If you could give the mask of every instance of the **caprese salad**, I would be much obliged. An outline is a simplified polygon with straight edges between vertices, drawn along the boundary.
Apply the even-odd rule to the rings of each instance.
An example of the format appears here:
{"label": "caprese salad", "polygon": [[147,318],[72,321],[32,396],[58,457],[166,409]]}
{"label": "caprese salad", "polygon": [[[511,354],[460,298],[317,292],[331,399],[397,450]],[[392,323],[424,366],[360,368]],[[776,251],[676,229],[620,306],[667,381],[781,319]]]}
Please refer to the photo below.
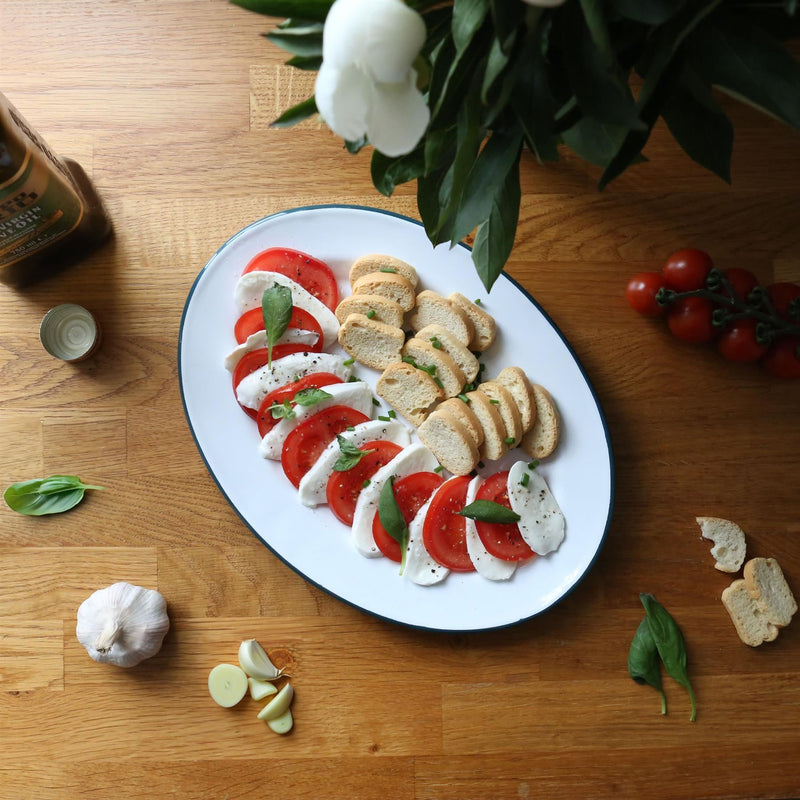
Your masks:
{"label": "caprese salad", "polygon": [[565,519],[544,478],[525,460],[487,476],[448,476],[429,449],[413,438],[412,430],[391,411],[373,419],[379,404],[369,383],[353,374],[353,359],[337,351],[338,321],[334,313],[339,300],[336,277],[326,263],[291,248],[269,248],[247,263],[233,290],[238,314],[232,329],[237,344],[225,360],[238,404],[254,421],[258,436],[254,443],[266,459],[280,462],[285,478],[297,488],[300,504],[310,507],[326,504],[334,516],[350,529],[352,545],[364,558],[385,557],[401,564],[401,575],[419,585],[436,584],[452,572],[475,572],[492,581],[509,580],[519,565],[556,550],[565,536]]}

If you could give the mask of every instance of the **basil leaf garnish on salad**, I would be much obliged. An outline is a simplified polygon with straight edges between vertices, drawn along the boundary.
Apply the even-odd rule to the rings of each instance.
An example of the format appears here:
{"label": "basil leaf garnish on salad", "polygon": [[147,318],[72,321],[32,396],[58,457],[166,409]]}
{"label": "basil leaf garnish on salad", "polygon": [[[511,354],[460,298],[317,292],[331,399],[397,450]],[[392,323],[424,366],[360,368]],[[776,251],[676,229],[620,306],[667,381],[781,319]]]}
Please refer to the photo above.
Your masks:
{"label": "basil leaf garnish on salad", "polygon": [[296,413],[290,401],[287,400],[282,403],[275,403],[270,406],[270,413],[273,419],[293,419],[296,417]]}
{"label": "basil leaf garnish on salad", "polygon": [[86,490],[92,489],[101,490],[105,487],[85,484],[76,476],[54,475],[44,479],[29,480],[13,484],[4,491],[4,498],[9,508],[21,514],[37,516],[64,512],[76,506],[83,498]]}
{"label": "basil leaf garnish on salad", "polygon": [[520,516],[516,512],[498,503],[488,500],[476,500],[457,513],[463,516],[477,521],[500,524],[510,524],[520,521]]}
{"label": "basil leaf garnish on salad", "polygon": [[405,569],[409,538],[409,528],[396,501],[393,489],[394,475],[383,486],[379,497],[378,512],[380,521],[387,533],[399,544],[401,552],[401,559],[400,574],[402,575]]}
{"label": "basil leaf garnish on salad", "polygon": [[333,467],[333,471],[342,472],[347,471],[355,467],[366,454],[374,451],[372,450],[362,450],[339,434],[337,440],[340,450],[340,454]]}
{"label": "basil leaf garnish on salad", "polygon": [[320,388],[312,388],[303,389],[295,394],[292,403],[306,407],[311,407],[326,399],[334,396]]}
{"label": "basil leaf garnish on salad", "polygon": [[285,286],[275,284],[264,292],[262,296],[262,311],[265,327],[268,351],[268,364],[271,368],[273,347],[287,329],[290,323],[293,305],[291,290]]}

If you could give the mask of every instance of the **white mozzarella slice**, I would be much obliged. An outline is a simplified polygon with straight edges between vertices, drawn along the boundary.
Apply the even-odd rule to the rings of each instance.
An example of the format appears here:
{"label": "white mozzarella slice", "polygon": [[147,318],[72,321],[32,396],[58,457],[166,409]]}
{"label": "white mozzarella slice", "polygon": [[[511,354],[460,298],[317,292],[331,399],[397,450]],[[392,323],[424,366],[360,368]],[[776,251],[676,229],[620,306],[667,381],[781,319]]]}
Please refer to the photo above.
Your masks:
{"label": "white mozzarella slice", "polygon": [[240,314],[261,306],[264,292],[277,284],[289,288],[292,294],[292,301],[294,305],[310,313],[318,322],[323,334],[323,348],[326,349],[336,342],[339,326],[338,320],[331,310],[294,280],[278,273],[263,271],[255,271],[243,274],[237,282],[234,292],[234,298]]}
{"label": "white mozzarella slice", "polygon": [[[518,461],[510,468],[507,485],[511,508],[521,517],[518,524],[522,537],[535,553],[544,555],[557,549],[565,537],[565,519],[544,478],[535,470],[529,470],[525,461]],[[524,474],[528,475],[527,485],[523,485],[522,478]]]}
{"label": "white mozzarella slice", "polygon": [[[250,352],[267,347],[266,331],[262,330],[251,334],[244,343],[240,344],[226,357],[224,362],[226,369],[233,372],[236,366],[243,356]],[[276,345],[285,344],[299,344],[311,347],[316,343],[318,337],[316,332],[290,328],[277,340]]]}
{"label": "white mozzarella slice", "polygon": [[399,479],[414,473],[432,471],[438,466],[438,462],[429,449],[420,443],[414,443],[405,448],[393,459],[378,470],[372,478],[368,486],[361,491],[356,504],[352,526],[352,535],[355,548],[366,557],[376,557],[382,554],[375,543],[372,531],[373,518],[377,510],[381,491],[386,481],[393,476]]}
{"label": "white mozzarella slice", "polygon": [[[482,576],[490,580],[500,581],[510,579],[518,566],[516,562],[505,561],[494,556],[487,551],[480,537],[474,520],[466,517],[466,540],[468,553],[477,572]],[[483,480],[480,476],[476,476],[468,485],[465,504],[468,505],[475,501],[478,490]]]}
{"label": "white mozzarella slice", "polygon": [[[312,507],[326,503],[326,487],[334,466],[341,453],[338,440],[334,440],[325,449],[312,467],[301,480],[298,488],[300,502],[307,506]],[[368,441],[390,441],[404,448],[410,444],[410,433],[408,427],[398,420],[388,422],[381,420],[372,420],[355,425],[352,431],[344,431],[340,436],[358,448]]]}
{"label": "white mozzarella slice", "polygon": [[329,353],[302,352],[288,355],[274,361],[271,366],[265,365],[239,381],[236,392],[239,403],[246,407],[257,410],[268,393],[297,379],[309,374],[321,372],[331,373],[345,381],[352,375],[352,368],[343,364],[343,358]]}
{"label": "white mozzarella slice", "polygon": [[438,583],[445,579],[451,570],[439,564],[431,557],[424,544],[423,535],[423,527],[426,514],[433,498],[433,495],[419,510],[409,525],[409,541],[406,556],[406,561],[403,574],[404,578],[416,584],[426,586]]}
{"label": "white mozzarella slice", "polygon": [[283,445],[288,435],[302,422],[315,414],[333,406],[343,405],[358,411],[370,417],[374,407],[372,390],[364,380],[346,383],[329,385],[321,388],[331,396],[312,406],[295,405],[293,418],[282,418],[262,439],[259,448],[262,457],[280,461]]}

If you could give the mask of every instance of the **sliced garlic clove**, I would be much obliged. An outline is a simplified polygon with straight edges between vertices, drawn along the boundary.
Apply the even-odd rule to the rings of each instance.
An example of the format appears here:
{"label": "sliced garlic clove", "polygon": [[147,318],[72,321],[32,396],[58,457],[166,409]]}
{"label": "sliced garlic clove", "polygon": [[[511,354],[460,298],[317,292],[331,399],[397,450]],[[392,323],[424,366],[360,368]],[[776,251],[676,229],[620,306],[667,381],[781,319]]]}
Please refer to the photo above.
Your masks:
{"label": "sliced garlic clove", "polygon": [[294,692],[292,685],[287,683],[265,707],[258,713],[258,718],[266,721],[275,720],[286,712],[291,704],[293,698]]}
{"label": "sliced garlic clove", "polygon": [[248,676],[261,681],[267,681],[274,680],[281,676],[281,672],[270,660],[262,646],[254,639],[242,641],[237,655],[242,668]]}
{"label": "sliced garlic clove", "polygon": [[213,700],[222,707],[232,707],[241,701],[247,692],[248,686],[247,676],[240,668],[232,664],[223,663],[218,665],[211,670],[208,679],[209,692]]}
{"label": "sliced garlic clove", "polygon": [[277,689],[274,684],[249,677],[248,682],[251,698],[258,701],[277,693]]}
{"label": "sliced garlic clove", "polygon": [[272,731],[282,735],[287,733],[293,728],[293,718],[291,710],[287,709],[283,714],[273,719],[267,720],[267,724]]}

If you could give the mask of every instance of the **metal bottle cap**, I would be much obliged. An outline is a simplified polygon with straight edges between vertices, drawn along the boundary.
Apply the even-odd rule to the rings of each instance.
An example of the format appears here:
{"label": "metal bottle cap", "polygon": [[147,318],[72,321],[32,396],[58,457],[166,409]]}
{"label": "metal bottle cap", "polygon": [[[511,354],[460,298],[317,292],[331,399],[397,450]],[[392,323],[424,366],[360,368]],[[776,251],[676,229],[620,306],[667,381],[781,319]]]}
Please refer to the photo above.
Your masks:
{"label": "metal bottle cap", "polygon": [[100,343],[100,329],[93,315],[84,307],[71,303],[65,303],[50,309],[43,318],[40,327],[40,340],[45,349],[50,355],[68,362],[74,362],[84,360],[94,353]]}

